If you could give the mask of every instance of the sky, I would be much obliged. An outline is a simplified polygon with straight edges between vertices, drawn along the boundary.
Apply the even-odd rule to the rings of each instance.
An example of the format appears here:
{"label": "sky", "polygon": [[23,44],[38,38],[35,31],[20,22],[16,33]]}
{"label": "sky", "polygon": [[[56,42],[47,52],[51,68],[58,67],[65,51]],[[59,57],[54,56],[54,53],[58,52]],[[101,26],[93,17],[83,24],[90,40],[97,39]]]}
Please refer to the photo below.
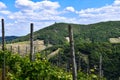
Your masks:
{"label": "sky", "polygon": [[[34,23],[34,31],[44,28],[55,23],[55,22],[59,23],[60,22],[72,23],[79,24],[91,24],[99,22],[110,21],[119,21],[120,19],[120,0],[0,0],[0,19],[4,19],[5,23],[5,35],[8,36],[22,36],[28,34],[30,31],[30,23]],[[1,31],[1,27],[0,26],[0,31]],[[1,33],[0,32],[0,37],[1,35]]]}

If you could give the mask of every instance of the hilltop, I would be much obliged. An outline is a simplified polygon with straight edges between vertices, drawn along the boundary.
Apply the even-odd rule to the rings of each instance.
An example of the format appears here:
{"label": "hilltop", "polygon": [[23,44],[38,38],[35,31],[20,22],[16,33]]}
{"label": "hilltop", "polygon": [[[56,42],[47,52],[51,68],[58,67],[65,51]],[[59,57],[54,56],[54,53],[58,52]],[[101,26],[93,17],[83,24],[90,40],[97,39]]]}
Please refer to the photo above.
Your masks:
{"label": "hilltop", "polygon": [[[73,26],[74,33],[74,37],[76,41],[89,42],[109,42],[109,38],[116,38],[120,37],[120,21],[109,21],[107,22],[102,22],[94,24],[85,25],[75,24],[71,24],[72,28]],[[54,24],[49,26],[35,32],[34,33],[34,39],[37,40],[44,40],[45,44],[49,44],[48,43],[56,45],[54,44],[63,44],[67,42],[66,37],[68,37],[68,25],[70,24],[66,23],[56,23]],[[28,41],[29,39],[29,34],[25,36],[22,36],[22,37],[12,40],[13,42]]]}

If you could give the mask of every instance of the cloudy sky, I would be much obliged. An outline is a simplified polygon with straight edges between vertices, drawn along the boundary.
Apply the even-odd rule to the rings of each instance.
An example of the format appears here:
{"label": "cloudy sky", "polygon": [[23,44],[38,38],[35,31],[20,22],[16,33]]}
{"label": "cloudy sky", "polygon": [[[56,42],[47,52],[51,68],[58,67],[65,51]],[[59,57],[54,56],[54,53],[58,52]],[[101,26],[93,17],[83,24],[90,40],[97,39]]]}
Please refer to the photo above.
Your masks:
{"label": "cloudy sky", "polygon": [[[29,33],[29,27],[30,23],[34,23],[34,29],[35,31],[43,28],[56,22],[65,22],[70,23],[85,24],[89,24],[98,22],[109,21],[113,21],[120,20],[120,0],[0,0],[0,19],[4,18],[5,19],[5,23],[6,35],[8,36],[15,35],[20,36],[25,35]],[[1,31],[1,26],[0,29]],[[0,35],[1,37],[1,32]]]}

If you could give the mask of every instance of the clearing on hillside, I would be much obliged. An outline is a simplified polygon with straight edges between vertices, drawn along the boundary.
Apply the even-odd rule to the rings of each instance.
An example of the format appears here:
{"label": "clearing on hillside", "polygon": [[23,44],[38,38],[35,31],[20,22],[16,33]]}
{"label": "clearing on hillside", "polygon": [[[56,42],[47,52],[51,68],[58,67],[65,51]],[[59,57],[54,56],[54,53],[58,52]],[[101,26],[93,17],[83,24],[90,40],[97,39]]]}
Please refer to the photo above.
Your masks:
{"label": "clearing on hillside", "polygon": [[120,37],[116,38],[111,38],[109,39],[110,43],[120,43]]}
{"label": "clearing on hillside", "polygon": [[[15,53],[19,53],[18,52],[22,55],[28,53],[29,53],[30,49],[30,42],[28,41],[22,41],[24,42],[20,42],[14,43],[6,44],[6,48],[11,51]],[[40,51],[45,49],[46,47],[44,43],[44,40],[37,40],[33,42],[34,44],[34,52],[40,52]]]}

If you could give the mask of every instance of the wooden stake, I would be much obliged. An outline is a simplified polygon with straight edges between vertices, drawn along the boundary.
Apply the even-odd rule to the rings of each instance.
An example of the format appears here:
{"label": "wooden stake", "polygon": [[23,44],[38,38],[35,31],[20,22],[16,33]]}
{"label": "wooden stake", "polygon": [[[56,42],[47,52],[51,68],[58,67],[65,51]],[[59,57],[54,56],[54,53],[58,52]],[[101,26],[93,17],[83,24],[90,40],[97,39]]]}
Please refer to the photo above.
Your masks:
{"label": "wooden stake", "polygon": [[78,71],[82,70],[81,69],[81,55],[80,54],[82,53],[77,53],[79,54],[78,65]]}
{"label": "wooden stake", "polygon": [[86,58],[88,59],[87,62],[87,79],[89,76],[90,67],[89,62],[89,56]]}
{"label": "wooden stake", "polygon": [[28,51],[28,47],[26,45],[26,50],[25,51],[26,53],[25,54],[29,53],[26,51]]}
{"label": "wooden stake", "polygon": [[36,47],[35,45],[34,48],[34,54],[37,52]]}
{"label": "wooden stake", "polygon": [[18,54],[20,54],[20,46],[18,46]]}
{"label": "wooden stake", "polygon": [[30,26],[30,61],[33,61],[35,59],[33,57],[34,53],[33,40],[33,23],[31,23]]}
{"label": "wooden stake", "polygon": [[[5,51],[5,37],[4,24],[4,19],[0,20],[2,21],[2,50]],[[5,80],[5,74],[6,76],[5,69],[5,52],[3,58],[4,56],[3,61],[2,75],[2,80]]]}
{"label": "wooden stake", "polygon": [[11,44],[10,49],[11,53],[13,51],[12,48],[13,50],[12,46]]}
{"label": "wooden stake", "polygon": [[74,45],[73,32],[71,25],[68,26],[69,34],[70,46],[70,50],[72,63],[72,70],[73,80],[77,80],[77,68],[76,64],[75,55]]}
{"label": "wooden stake", "polygon": [[101,80],[102,76],[102,55],[100,55],[100,59],[99,66],[99,72],[100,80]]}

